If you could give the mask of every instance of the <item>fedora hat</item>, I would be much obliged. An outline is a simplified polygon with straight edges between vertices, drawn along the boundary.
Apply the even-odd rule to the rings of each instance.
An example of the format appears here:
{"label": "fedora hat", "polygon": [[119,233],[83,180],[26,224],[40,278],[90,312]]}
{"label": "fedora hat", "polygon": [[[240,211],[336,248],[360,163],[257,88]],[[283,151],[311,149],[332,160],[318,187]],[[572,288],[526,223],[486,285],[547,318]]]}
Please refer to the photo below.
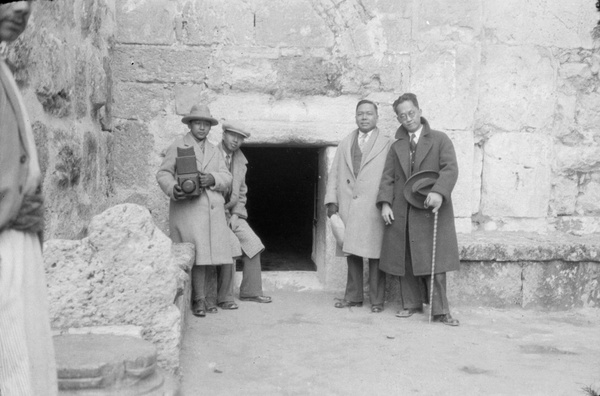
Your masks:
{"label": "fedora hat", "polygon": [[421,209],[425,209],[424,202],[436,182],[439,177],[439,173],[437,171],[425,170],[426,171],[421,171],[414,174],[406,181],[403,192],[406,200],[415,207]]}
{"label": "fedora hat", "polygon": [[212,126],[217,125],[218,121],[212,117],[208,106],[204,105],[194,105],[191,109],[189,114],[185,115],[182,119],[183,124],[189,124],[190,121],[197,120],[202,120],[210,122]]}
{"label": "fedora hat", "polygon": [[345,226],[341,218],[337,212],[329,218],[332,231],[337,243],[340,247],[343,246],[344,236],[345,230]]}
{"label": "fedora hat", "polygon": [[250,133],[245,126],[236,121],[223,121],[222,124],[223,132],[231,132],[236,133],[244,137],[244,138],[248,138],[252,135]]}

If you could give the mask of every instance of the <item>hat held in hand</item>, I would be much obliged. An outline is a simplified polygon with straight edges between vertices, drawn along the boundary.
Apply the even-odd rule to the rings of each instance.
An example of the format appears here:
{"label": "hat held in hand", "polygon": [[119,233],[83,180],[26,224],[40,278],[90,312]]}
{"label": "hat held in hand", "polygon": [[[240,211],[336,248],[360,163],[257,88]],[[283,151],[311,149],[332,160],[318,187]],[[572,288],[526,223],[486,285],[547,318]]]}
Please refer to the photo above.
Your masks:
{"label": "hat held in hand", "polygon": [[337,244],[341,247],[343,246],[345,229],[345,226],[341,218],[337,212],[329,218],[333,234],[336,240]]}
{"label": "hat held in hand", "polygon": [[425,209],[424,202],[439,177],[439,173],[436,171],[424,170],[426,171],[421,171],[414,174],[406,181],[403,192],[406,200],[413,206],[420,209]]}

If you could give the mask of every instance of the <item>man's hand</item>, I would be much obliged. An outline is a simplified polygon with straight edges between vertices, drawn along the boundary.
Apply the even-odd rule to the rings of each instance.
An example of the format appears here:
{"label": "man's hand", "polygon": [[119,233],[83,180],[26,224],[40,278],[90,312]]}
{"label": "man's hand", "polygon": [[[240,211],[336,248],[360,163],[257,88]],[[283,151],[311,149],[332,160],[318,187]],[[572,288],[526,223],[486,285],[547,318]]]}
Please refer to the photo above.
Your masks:
{"label": "man's hand", "polygon": [[239,219],[238,215],[236,214],[234,214],[230,216],[228,223],[229,226],[233,231],[236,227],[237,229],[237,223]]}
{"label": "man's hand", "polygon": [[173,199],[177,201],[185,198],[185,194],[181,188],[177,183],[173,188]]}
{"label": "man's hand", "polygon": [[390,205],[386,202],[382,204],[381,214],[386,225],[391,225],[394,220],[393,210],[392,209]]}
{"label": "man's hand", "polygon": [[338,206],[334,203],[328,203],[327,206],[327,217],[330,218],[334,213],[335,215],[338,211]]}
{"label": "man's hand", "polygon": [[443,198],[441,194],[434,192],[430,192],[427,197],[424,203],[424,205],[426,209],[431,207],[433,214],[437,212],[441,206],[443,202]]}
{"label": "man's hand", "polygon": [[215,180],[211,173],[200,173],[200,178],[199,176],[200,182],[200,186],[204,188],[207,188],[212,186],[215,185]]}
{"label": "man's hand", "polygon": [[42,194],[37,194],[33,195],[24,195],[17,217],[10,225],[11,228],[22,231],[34,233],[42,232],[44,228],[44,209],[43,204],[44,200]]}

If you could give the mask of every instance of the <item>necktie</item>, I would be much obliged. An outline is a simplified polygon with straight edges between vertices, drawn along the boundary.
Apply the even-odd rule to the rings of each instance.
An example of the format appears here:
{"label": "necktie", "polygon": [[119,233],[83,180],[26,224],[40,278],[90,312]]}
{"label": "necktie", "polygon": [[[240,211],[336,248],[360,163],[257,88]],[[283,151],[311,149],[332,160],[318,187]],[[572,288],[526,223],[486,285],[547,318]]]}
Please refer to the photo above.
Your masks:
{"label": "necktie", "polygon": [[414,170],[415,158],[416,148],[417,144],[415,140],[415,134],[413,133],[411,133],[410,144],[410,151],[411,171],[411,175]]}
{"label": "necktie", "polygon": [[231,154],[227,154],[226,157],[226,163],[229,170],[231,170]]}
{"label": "necktie", "polygon": [[363,151],[366,141],[367,135],[368,134],[364,133],[361,132],[359,136],[358,142],[361,152]]}

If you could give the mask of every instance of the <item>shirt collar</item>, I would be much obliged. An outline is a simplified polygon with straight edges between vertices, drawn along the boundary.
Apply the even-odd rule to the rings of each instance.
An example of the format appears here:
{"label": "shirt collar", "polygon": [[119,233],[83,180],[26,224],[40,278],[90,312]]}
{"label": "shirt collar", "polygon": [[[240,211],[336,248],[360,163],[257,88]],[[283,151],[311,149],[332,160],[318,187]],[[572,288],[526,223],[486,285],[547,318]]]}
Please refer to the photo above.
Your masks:
{"label": "shirt collar", "polygon": [[417,142],[418,143],[423,127],[422,123],[421,125],[417,131],[413,132],[409,132],[409,138],[411,133],[414,133],[415,137],[415,142]]}

